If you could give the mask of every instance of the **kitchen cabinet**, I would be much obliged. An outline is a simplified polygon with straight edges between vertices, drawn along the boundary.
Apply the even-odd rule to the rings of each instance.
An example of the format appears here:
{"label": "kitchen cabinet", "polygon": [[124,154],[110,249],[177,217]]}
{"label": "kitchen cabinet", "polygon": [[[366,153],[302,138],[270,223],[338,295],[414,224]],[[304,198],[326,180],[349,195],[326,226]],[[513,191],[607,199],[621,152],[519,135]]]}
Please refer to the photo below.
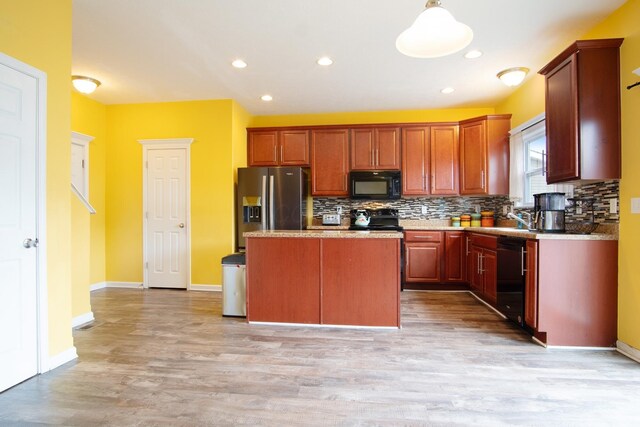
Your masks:
{"label": "kitchen cabinet", "polygon": [[332,129],[317,129],[311,131],[311,188],[312,196],[326,196],[345,197],[349,195],[348,183],[349,161],[349,129]]}
{"label": "kitchen cabinet", "polygon": [[445,238],[444,247],[444,282],[465,282],[466,258],[466,241],[464,232],[452,232],[448,231],[444,233]]}
{"label": "kitchen cabinet", "polygon": [[548,184],[580,180],[597,180],[620,179],[621,175],[620,81],[619,48],[624,39],[578,40],[538,72],[545,76],[546,118],[546,175]]}
{"label": "kitchen cabinet", "polygon": [[385,127],[377,127],[375,128],[356,128],[351,130],[351,149],[350,164],[351,170],[399,170],[401,165],[400,156],[400,128],[396,127],[389,128]]}
{"label": "kitchen cabinet", "polygon": [[459,140],[460,146],[460,195],[505,195],[509,193],[509,146],[510,114],[484,116],[460,122],[460,136]]}
{"label": "kitchen cabinet", "polygon": [[306,130],[248,130],[248,144],[247,149],[249,166],[309,166],[309,132]]}
{"label": "kitchen cabinet", "polygon": [[497,299],[497,237],[479,234],[471,234],[471,246],[470,250],[471,258],[470,286],[471,290],[477,293],[482,299],[495,306]]}
{"label": "kitchen cabinet", "polygon": [[430,162],[431,184],[431,195],[455,195],[459,193],[459,150],[458,125],[438,125],[430,127]]}
{"label": "kitchen cabinet", "polygon": [[404,279],[405,283],[440,283],[442,280],[442,239],[443,232],[437,231],[405,231],[405,275]]}
{"label": "kitchen cabinet", "polygon": [[524,321],[527,326],[533,330],[537,330],[537,311],[538,303],[537,299],[538,281],[538,255],[538,244],[536,240],[526,240],[526,262],[525,285],[525,294],[524,299],[525,303],[524,314]]}
{"label": "kitchen cabinet", "polygon": [[425,126],[402,127],[402,192],[403,196],[416,196],[429,194],[429,172],[430,162],[429,155],[430,149],[429,142],[430,134],[429,127]]}

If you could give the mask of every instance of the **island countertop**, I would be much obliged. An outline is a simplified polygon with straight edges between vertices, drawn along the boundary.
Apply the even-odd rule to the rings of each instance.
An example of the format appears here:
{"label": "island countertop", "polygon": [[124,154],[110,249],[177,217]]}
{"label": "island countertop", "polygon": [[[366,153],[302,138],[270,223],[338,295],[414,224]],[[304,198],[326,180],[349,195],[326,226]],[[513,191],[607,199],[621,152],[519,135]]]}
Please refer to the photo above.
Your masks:
{"label": "island countertop", "polygon": [[271,230],[246,232],[242,234],[246,238],[350,238],[399,239],[403,238],[403,232],[387,231],[365,230],[324,229],[319,230],[315,229],[312,230],[308,229],[306,230]]}

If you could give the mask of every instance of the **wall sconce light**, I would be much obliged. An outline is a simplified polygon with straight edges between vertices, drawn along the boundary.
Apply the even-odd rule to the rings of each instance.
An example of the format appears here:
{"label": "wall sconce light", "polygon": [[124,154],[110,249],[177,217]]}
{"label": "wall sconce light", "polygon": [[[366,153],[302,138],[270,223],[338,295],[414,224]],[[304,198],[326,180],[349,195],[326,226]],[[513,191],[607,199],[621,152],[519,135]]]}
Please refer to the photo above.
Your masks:
{"label": "wall sconce light", "polygon": [[529,69],[524,67],[515,67],[500,71],[496,76],[506,85],[512,87],[517,86],[522,83],[524,79],[529,71]]}
{"label": "wall sconce light", "polygon": [[98,86],[100,86],[101,82],[95,79],[89,77],[77,75],[73,75],[71,78],[74,88],[80,92],[86,94],[90,94],[94,92]]}

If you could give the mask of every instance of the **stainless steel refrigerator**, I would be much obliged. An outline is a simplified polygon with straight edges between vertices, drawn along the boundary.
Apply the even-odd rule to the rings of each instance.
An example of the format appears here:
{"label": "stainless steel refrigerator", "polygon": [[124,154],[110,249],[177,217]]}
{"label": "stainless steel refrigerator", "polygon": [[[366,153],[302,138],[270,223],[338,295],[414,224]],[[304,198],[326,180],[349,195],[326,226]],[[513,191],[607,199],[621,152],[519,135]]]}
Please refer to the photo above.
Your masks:
{"label": "stainless steel refrigerator", "polygon": [[243,250],[245,246],[244,232],[263,230],[300,230],[306,228],[307,223],[308,189],[308,176],[307,171],[299,167],[251,167],[238,169],[237,200],[237,215],[236,222],[238,249]]}

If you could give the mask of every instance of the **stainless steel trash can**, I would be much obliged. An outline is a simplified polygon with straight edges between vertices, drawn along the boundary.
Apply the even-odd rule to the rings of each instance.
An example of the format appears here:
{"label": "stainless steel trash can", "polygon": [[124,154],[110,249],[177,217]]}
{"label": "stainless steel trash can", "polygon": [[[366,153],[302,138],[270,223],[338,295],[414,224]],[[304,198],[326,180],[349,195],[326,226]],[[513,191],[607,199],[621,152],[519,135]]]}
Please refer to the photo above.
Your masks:
{"label": "stainless steel trash can", "polygon": [[246,317],[246,268],[245,253],[233,253],[222,258],[222,315],[227,316]]}

